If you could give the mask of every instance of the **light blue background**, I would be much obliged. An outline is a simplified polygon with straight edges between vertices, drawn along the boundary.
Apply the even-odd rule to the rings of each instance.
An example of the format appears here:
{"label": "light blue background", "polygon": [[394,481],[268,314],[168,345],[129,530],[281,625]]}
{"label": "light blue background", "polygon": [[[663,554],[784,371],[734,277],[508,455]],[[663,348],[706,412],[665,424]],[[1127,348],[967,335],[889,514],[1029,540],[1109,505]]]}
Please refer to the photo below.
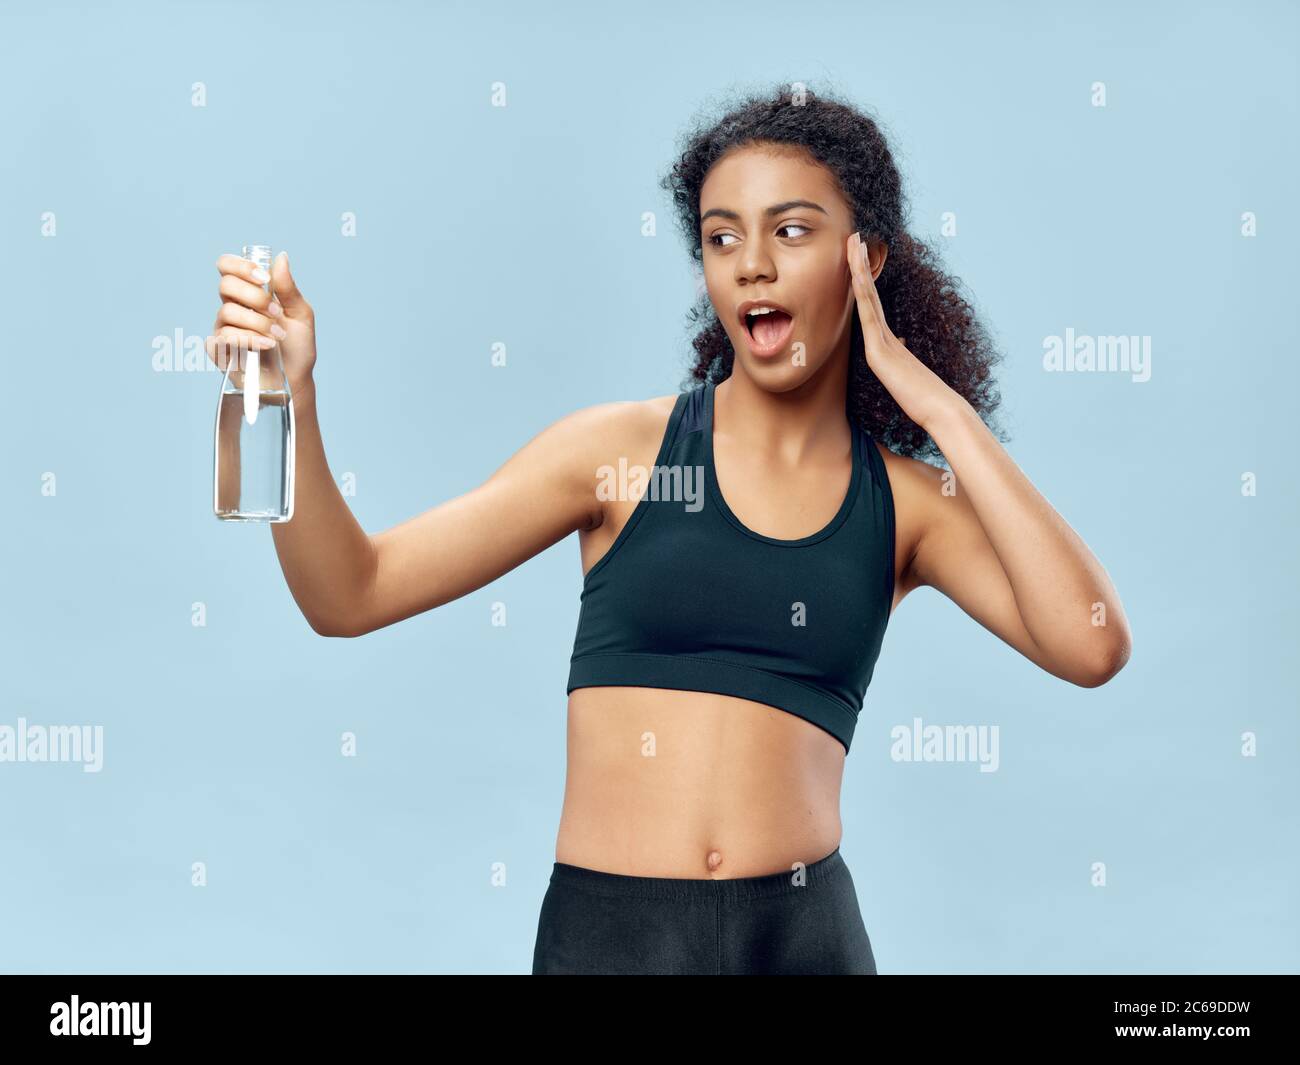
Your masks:
{"label": "light blue background", "polygon": [[[353,642],[316,637],[290,598],[267,527],[219,524],[211,514],[212,426],[220,376],[152,370],[154,337],[209,333],[218,303],[214,259],[251,241],[286,249],[319,319],[318,409],[332,471],[356,475],[355,515],[374,533],[476,486],[540,429],[580,406],[673,392],[686,369],[693,274],[657,183],[692,115],[725,89],[799,81],[844,92],[883,118],[910,187],[914,233],[936,239],[943,211],[957,212],[958,236],[939,239],[1007,356],[1000,373],[1012,457],[1109,569],[1133,624],[1135,658],[1107,687],[1081,690],[1040,671],[929,589],[911,596],[893,620],[846,768],[843,845],[882,972],[1297,972],[1297,816],[1296,9],[1291,3],[1126,5],[666,4],[632,15],[601,5],[6,5],[0,47],[0,229],[5,348],[0,724],[103,724],[106,762],[98,775],[68,764],[0,764],[0,968],[6,971],[527,972],[564,790],[566,678],[581,584],[576,535],[464,599]],[[928,723],[998,725],[1002,768],[892,762],[889,729],[918,715]],[[1042,340],[1065,332],[1151,336],[1153,378],[1042,372]],[[190,886],[193,861],[207,862],[209,886]],[[508,368],[489,366],[493,343],[508,344]],[[658,237],[640,235],[642,212],[658,213]],[[359,757],[338,753],[346,730],[358,734]],[[1240,235],[1242,212],[1257,213],[1258,237]],[[1108,886],[1090,886],[1091,863],[1106,863]],[[490,625],[493,602],[508,605],[508,627]],[[1258,476],[1258,497],[1241,496],[1242,472]],[[1258,756],[1241,756],[1242,733],[1258,734]],[[495,81],[507,85],[508,107],[489,106]],[[44,211],[56,212],[57,237],[40,236]],[[359,218],[356,238],[339,235],[347,211]],[[1106,83],[1107,107],[1090,106],[1095,81]]]}

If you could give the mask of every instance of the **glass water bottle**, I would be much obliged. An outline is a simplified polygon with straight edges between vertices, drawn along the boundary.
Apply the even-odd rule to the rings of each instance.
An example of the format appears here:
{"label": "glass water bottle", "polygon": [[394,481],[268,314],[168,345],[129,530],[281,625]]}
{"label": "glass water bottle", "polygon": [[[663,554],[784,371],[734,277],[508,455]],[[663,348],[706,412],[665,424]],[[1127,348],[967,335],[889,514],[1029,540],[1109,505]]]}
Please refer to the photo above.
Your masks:
{"label": "glass water bottle", "polygon": [[[241,348],[228,352],[216,420],[214,446],[214,512],[220,520],[251,522],[286,522],[292,518],[294,501],[295,437],[292,399],[279,344],[266,349]],[[249,245],[242,248],[242,256],[270,273],[272,256],[268,245]],[[269,281],[264,290],[271,292]]]}

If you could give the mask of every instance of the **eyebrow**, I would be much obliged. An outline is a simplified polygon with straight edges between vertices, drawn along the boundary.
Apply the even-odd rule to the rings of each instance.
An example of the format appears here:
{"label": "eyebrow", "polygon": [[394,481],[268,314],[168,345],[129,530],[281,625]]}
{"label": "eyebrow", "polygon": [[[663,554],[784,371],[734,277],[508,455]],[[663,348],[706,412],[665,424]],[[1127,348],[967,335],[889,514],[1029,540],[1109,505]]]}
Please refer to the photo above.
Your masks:
{"label": "eyebrow", "polygon": [[[763,213],[767,217],[771,217],[795,208],[810,208],[828,216],[827,211],[819,205],[811,201],[799,199],[795,199],[767,207]],[[740,221],[740,213],[724,208],[712,208],[701,216],[701,224],[712,216],[718,216],[735,221]]]}

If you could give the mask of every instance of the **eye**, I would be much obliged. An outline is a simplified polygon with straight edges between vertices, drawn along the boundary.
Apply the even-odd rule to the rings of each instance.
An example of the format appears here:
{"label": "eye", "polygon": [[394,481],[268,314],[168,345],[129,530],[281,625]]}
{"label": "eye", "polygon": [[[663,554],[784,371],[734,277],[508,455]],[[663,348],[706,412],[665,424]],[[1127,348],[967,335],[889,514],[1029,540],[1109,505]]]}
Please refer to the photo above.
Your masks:
{"label": "eye", "polygon": [[[812,232],[811,228],[797,223],[786,223],[778,227],[777,233],[792,229],[803,231],[789,239],[797,239]],[[736,237],[732,233],[720,232],[712,235],[707,239],[707,243],[715,247],[727,247],[731,245],[720,242],[722,237]]]}

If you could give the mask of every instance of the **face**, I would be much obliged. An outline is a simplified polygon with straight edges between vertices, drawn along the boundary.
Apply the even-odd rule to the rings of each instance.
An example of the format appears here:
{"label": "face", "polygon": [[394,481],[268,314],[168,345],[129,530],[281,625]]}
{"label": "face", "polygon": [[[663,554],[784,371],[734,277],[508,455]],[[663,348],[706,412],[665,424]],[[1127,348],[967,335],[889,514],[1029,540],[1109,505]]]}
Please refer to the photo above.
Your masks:
{"label": "face", "polygon": [[[702,256],[708,295],[737,355],[733,372],[744,372],[768,389],[781,392],[801,384],[834,358],[847,357],[854,300],[845,242],[854,229],[851,209],[830,172],[797,150],[748,147],[724,155],[709,171],[700,193]],[[747,302],[767,300],[785,311],[747,319],[741,316]]]}

